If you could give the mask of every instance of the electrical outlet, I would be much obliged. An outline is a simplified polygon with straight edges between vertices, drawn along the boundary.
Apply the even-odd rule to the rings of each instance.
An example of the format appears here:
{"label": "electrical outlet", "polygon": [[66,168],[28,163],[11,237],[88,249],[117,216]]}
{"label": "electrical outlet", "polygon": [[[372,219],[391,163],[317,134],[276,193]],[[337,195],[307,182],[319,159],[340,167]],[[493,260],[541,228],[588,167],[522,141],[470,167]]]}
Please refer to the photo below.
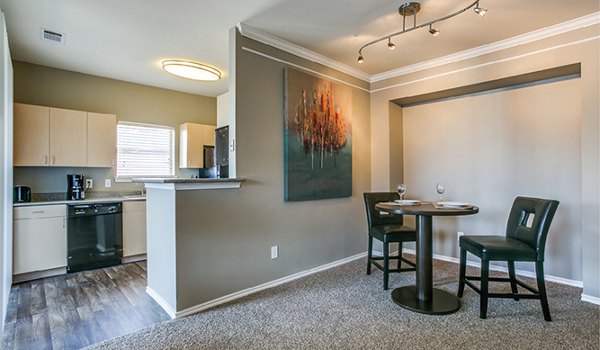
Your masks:
{"label": "electrical outlet", "polygon": [[278,258],[278,246],[272,246],[271,249],[271,259],[275,259]]}
{"label": "electrical outlet", "polygon": [[86,188],[89,189],[93,188],[93,179],[86,179]]}
{"label": "electrical outlet", "polygon": [[461,236],[465,235],[464,234],[464,232],[458,231],[457,234],[457,241],[459,241]]}
{"label": "electrical outlet", "polygon": [[104,187],[106,188],[110,188],[111,186],[111,179],[105,179]]}

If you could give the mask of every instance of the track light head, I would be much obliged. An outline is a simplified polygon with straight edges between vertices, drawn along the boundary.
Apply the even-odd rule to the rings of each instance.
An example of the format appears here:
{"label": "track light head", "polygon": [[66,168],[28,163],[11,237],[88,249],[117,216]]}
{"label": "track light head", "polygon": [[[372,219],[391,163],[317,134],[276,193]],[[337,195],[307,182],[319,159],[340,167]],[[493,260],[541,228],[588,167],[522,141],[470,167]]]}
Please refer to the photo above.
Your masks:
{"label": "track light head", "polygon": [[360,64],[364,63],[364,59],[362,55],[359,55],[357,62]]}
{"label": "track light head", "polygon": [[396,48],[395,44],[391,42],[391,38],[392,37],[388,38],[388,49],[390,50],[394,50]]}
{"label": "track light head", "polygon": [[482,17],[484,17],[487,12],[487,9],[480,7],[479,6],[479,2],[477,2],[477,4],[475,8],[473,9],[475,13]]}
{"label": "track light head", "polygon": [[429,33],[431,34],[435,37],[439,35],[440,31],[438,29],[432,28],[432,27],[430,24]]}

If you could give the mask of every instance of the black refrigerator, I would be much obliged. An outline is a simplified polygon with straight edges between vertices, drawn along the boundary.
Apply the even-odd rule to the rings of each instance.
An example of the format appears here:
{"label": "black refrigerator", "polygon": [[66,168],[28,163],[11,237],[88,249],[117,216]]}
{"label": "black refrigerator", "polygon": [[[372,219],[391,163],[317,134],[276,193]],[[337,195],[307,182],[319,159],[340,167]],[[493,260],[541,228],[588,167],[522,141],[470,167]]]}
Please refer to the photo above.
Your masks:
{"label": "black refrigerator", "polygon": [[215,149],[217,176],[219,178],[229,178],[229,173],[228,169],[229,167],[229,126],[225,126],[215,129]]}

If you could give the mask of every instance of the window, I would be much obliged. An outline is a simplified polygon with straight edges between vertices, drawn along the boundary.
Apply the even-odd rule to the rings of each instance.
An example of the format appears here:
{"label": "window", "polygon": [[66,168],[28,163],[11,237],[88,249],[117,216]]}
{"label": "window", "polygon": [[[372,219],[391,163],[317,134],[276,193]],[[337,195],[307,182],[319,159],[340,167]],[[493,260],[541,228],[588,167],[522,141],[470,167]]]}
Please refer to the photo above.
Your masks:
{"label": "window", "polygon": [[117,167],[116,174],[117,178],[126,179],[134,177],[174,177],[174,128],[157,125],[119,122],[117,128]]}

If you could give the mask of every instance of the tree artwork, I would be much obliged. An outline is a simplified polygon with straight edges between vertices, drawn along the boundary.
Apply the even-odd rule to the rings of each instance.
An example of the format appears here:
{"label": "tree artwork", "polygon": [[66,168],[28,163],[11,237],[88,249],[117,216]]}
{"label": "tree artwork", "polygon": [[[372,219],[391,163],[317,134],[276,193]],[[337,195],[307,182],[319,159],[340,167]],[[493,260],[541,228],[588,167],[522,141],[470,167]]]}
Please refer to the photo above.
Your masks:
{"label": "tree artwork", "polygon": [[352,195],[352,89],[345,85],[332,82],[288,67],[285,71],[284,100],[284,200],[289,201],[300,201],[347,197]]}
{"label": "tree artwork", "polygon": [[341,106],[336,105],[332,95],[332,84],[330,83],[312,91],[311,97],[307,99],[307,94],[306,90],[302,90],[302,96],[301,101],[296,108],[295,116],[294,120],[298,139],[302,145],[305,156],[311,155],[311,168],[314,169],[315,153],[319,156],[319,165],[322,169],[324,165],[325,154],[333,155],[334,168],[339,151],[347,145],[346,127]]}

